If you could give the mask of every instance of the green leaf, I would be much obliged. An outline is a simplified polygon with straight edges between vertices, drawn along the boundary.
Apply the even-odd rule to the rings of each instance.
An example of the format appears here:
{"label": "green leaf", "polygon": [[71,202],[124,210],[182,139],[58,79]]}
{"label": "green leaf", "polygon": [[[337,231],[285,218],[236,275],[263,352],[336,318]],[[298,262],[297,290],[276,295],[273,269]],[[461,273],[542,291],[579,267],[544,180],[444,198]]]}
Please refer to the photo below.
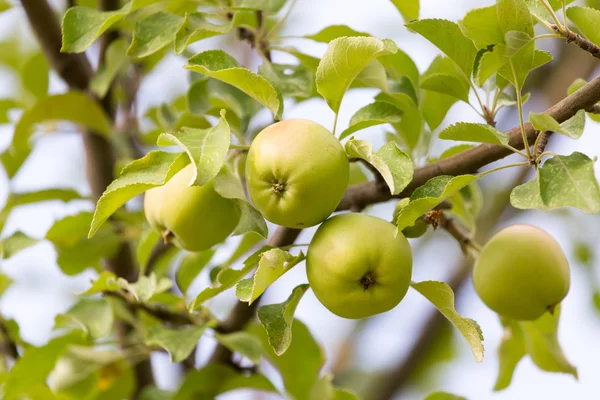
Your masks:
{"label": "green leaf", "polygon": [[[542,0],[524,0],[528,7],[532,15],[537,16],[543,20],[549,21],[554,24],[554,20],[542,2]],[[575,0],[548,0],[548,2],[554,11],[561,9],[564,3],[565,5],[570,3]],[[534,20],[534,24],[539,21]]]}
{"label": "green leaf", "polygon": [[206,266],[209,263],[215,252],[213,249],[209,249],[200,252],[190,253],[183,258],[176,272],[175,279],[178,287],[182,293],[186,293],[190,285],[198,275]]}
{"label": "green leaf", "polygon": [[330,42],[317,68],[316,79],[317,90],[326,101],[330,108],[337,114],[344,95],[354,80],[365,67],[379,56],[396,53],[397,47],[392,40],[386,39],[382,40],[371,37],[341,37]]}
{"label": "green leaf", "polygon": [[62,27],[62,45],[61,52],[79,53],[88,49],[96,39],[113,25],[124,18],[131,9],[131,5],[129,3],[119,10],[113,11],[101,11],[93,8],[85,7],[72,7],[67,10],[63,18]]}
{"label": "green leaf", "polygon": [[19,252],[38,243],[39,240],[32,238],[20,231],[16,231],[10,236],[0,240],[0,259],[7,259],[13,256]]}
{"label": "green leaf", "polygon": [[296,257],[287,251],[276,248],[265,251],[259,255],[260,259],[256,272],[252,278],[245,279],[239,282],[236,288],[236,296],[242,301],[250,304],[256,300],[269,286],[296,265],[305,260],[305,256],[301,251]]}
{"label": "green leaf", "polygon": [[0,13],[5,11],[11,8],[12,7],[11,3],[8,2],[8,0],[0,0]]}
{"label": "green leaf", "polygon": [[454,146],[447,149],[440,155],[439,159],[445,159],[456,155],[461,153],[474,147],[474,145],[468,144],[459,144],[461,145]]}
{"label": "green leaf", "polygon": [[556,156],[546,161],[538,171],[537,176],[530,181],[513,189],[510,198],[511,204],[517,209],[538,209],[546,211],[561,207],[575,207],[586,213],[593,214],[600,212],[600,189],[594,174],[593,161],[582,153],[576,152],[568,156]]}
{"label": "green leaf", "polygon": [[87,290],[81,294],[82,296],[91,295],[104,292],[105,291],[117,291],[120,287],[117,283],[117,278],[115,274],[111,272],[107,271],[103,271],[98,277],[97,279],[93,281],[91,287]]}
{"label": "green leaf", "polygon": [[536,130],[556,132],[570,137],[577,140],[583,133],[585,125],[585,110],[579,110],[575,115],[568,120],[560,124],[553,118],[549,115],[544,113],[539,114],[531,113],[529,115],[529,120]]}
{"label": "green leaf", "polygon": [[24,112],[16,126],[12,142],[9,151],[15,153],[26,151],[29,147],[29,140],[33,132],[34,125],[43,122],[61,120],[65,120],[88,127],[96,133],[108,137],[111,133],[111,125],[110,120],[99,104],[84,93],[73,91],[67,93],[45,97],[37,102],[34,106]]}
{"label": "green leaf", "polygon": [[93,236],[104,222],[116,211],[129,200],[149,189],[164,185],[167,181],[187,164],[188,157],[178,153],[171,153],[160,151],[151,151],[142,158],[134,161],[125,166],[121,172],[120,176],[111,183],[98,201],[91,226],[89,232],[89,237]]}
{"label": "green leaf", "polygon": [[483,335],[479,326],[475,321],[461,316],[455,311],[454,294],[451,288],[446,284],[442,282],[430,281],[424,281],[426,282],[412,283],[411,286],[429,300],[459,331],[466,340],[470,347],[477,362],[482,362],[484,351],[483,342]]}
{"label": "green leaf", "polygon": [[489,125],[485,124],[459,122],[459,123],[452,125],[440,132],[439,137],[441,139],[450,140],[465,141],[481,143],[487,143],[505,146],[509,141],[509,137],[504,133]]}
{"label": "green leaf", "polygon": [[455,177],[443,175],[431,179],[413,193],[410,199],[410,203],[400,211],[396,223],[398,230],[399,231],[413,224],[415,220],[425,213],[439,204],[447,198],[458,192],[458,191],[472,182],[478,179],[475,175],[460,175]]}
{"label": "green leaf", "polygon": [[446,74],[430,74],[422,79],[420,86],[423,89],[441,93],[454,97],[467,103],[469,102],[469,87],[468,83],[464,77],[458,77]]}
{"label": "green leaf", "polygon": [[232,9],[237,10],[265,10],[269,9],[270,5],[270,0],[235,0],[232,5]]}
{"label": "green leaf", "polygon": [[534,37],[533,22],[531,14],[524,0],[497,0],[496,6],[497,10],[498,25],[502,33],[505,34],[511,31],[517,31],[525,33],[530,37]]}
{"label": "green leaf", "polygon": [[229,84],[239,89],[269,109],[277,120],[281,120],[283,109],[283,102],[280,93],[264,78],[244,68],[240,67],[237,61],[222,50],[209,50],[198,54],[189,59],[185,68],[202,74]]}
{"label": "green leaf", "polygon": [[0,296],[2,296],[11,285],[12,285],[13,281],[11,278],[6,275],[2,273],[0,273]]}
{"label": "green leaf", "polygon": [[315,383],[311,389],[311,398],[315,399],[326,400],[359,400],[357,396],[353,393],[349,391],[341,389],[336,389],[333,385],[333,375],[329,373],[325,375]]}
{"label": "green leaf", "polygon": [[494,387],[494,391],[499,391],[508,387],[511,383],[515,368],[520,361],[526,354],[525,344],[523,331],[518,321],[501,318],[501,322],[503,326],[504,332],[501,343],[498,347],[498,358],[499,362],[498,373]]}
{"label": "green leaf", "polygon": [[424,399],[427,400],[467,400],[466,398],[462,396],[456,395],[446,392],[435,392],[430,394]]}
{"label": "green leaf", "polygon": [[150,300],[154,295],[162,293],[168,290],[172,287],[172,281],[165,277],[157,278],[155,273],[153,273],[148,276],[140,276],[136,282],[132,283],[129,282],[123,278],[117,278],[116,285],[132,294],[137,301],[142,303]]}
{"label": "green leaf", "polygon": [[586,213],[595,214],[600,212],[600,189],[594,173],[594,163],[590,158],[580,152],[575,152],[568,156],[555,156],[547,160],[539,170],[539,181],[541,198],[546,206],[552,209],[567,206],[578,208]]}
{"label": "green leaf", "polygon": [[172,398],[172,400],[185,400],[212,399],[223,393],[237,389],[245,388],[250,389],[276,393],[277,391],[270,381],[266,377],[261,374],[256,372],[249,375],[243,373],[235,370],[231,367],[221,364],[210,364],[200,369],[193,371],[187,374],[181,386],[177,392]]}
{"label": "green leaf", "polygon": [[182,131],[170,133],[163,133],[158,137],[157,144],[161,146],[177,145],[187,154],[191,162],[196,168],[190,185],[204,185],[211,181],[218,173],[221,169],[224,163],[229,149],[231,132],[228,124],[225,118],[225,111],[221,109],[221,117],[217,125],[208,129],[183,128]]}
{"label": "green leaf", "polygon": [[207,38],[228,33],[233,29],[234,23],[233,19],[229,20],[226,24],[214,24],[208,21],[206,14],[198,12],[193,12],[186,15],[176,34],[175,43],[175,48],[176,54],[181,54],[190,44]]}
{"label": "green leaf", "polygon": [[453,61],[464,72],[466,76],[470,76],[472,72],[477,51],[472,41],[462,33],[458,24],[447,20],[439,19],[424,19],[406,24],[409,29],[418,33],[437,47]]}
{"label": "green leaf", "polygon": [[115,78],[127,63],[127,58],[126,54],[127,48],[127,42],[123,37],[111,42],[107,49],[104,63],[99,67],[96,74],[90,83],[90,88],[94,94],[101,98],[105,96],[111,84]]}
{"label": "green leaf", "polygon": [[244,189],[238,177],[233,173],[228,165],[225,165],[214,179],[214,187],[216,192],[223,197],[228,199],[232,199],[240,211],[240,221],[234,230],[233,235],[240,235],[249,232],[255,232],[264,238],[268,237],[268,229],[263,216],[246,199]]}
{"label": "green leaf", "polygon": [[365,160],[370,164],[374,166],[384,179],[390,190],[391,194],[395,195],[399,193],[411,182],[413,175],[413,163],[409,155],[400,150],[395,142],[389,142],[380,148],[377,152],[373,152],[371,143],[367,141],[351,139],[345,144],[345,149],[350,158],[359,158]]}
{"label": "green leaf", "polygon": [[223,268],[218,273],[216,281],[216,286],[206,288],[198,294],[194,300],[188,305],[188,308],[191,312],[201,307],[204,302],[232,287],[237,283],[245,276],[258,266],[261,253],[271,248],[269,247],[263,247],[246,259],[243,266],[240,270],[236,270],[229,268]]}
{"label": "green leaf", "polygon": [[259,319],[267,334],[269,343],[277,356],[283,355],[289,347],[292,341],[292,330],[293,316],[297,306],[303,295],[309,288],[309,284],[302,284],[297,286],[287,300],[284,303],[267,305],[259,307],[257,313]]}
{"label": "green leaf", "polygon": [[256,365],[260,363],[262,352],[262,346],[257,337],[247,332],[240,331],[227,334],[216,333],[215,338],[224,346],[230,350],[238,353],[247,358]]}
{"label": "green leaf", "polygon": [[348,128],[340,134],[340,141],[353,133],[359,130],[365,129],[372,126],[388,123],[397,123],[401,121],[403,112],[395,106],[389,103],[381,101],[377,101],[362,108],[355,113],[350,120]]}
{"label": "green leaf", "polygon": [[40,51],[27,59],[20,69],[21,80],[24,88],[37,99],[40,99],[47,96],[49,84],[49,67],[45,57]]}
{"label": "green leaf", "polygon": [[174,41],[179,28],[183,21],[182,17],[172,14],[164,12],[157,12],[141,20],[136,23],[131,44],[127,51],[128,56],[139,58],[150,55],[160,50]]}
{"label": "green leaf", "polygon": [[409,55],[400,49],[398,49],[395,53],[381,56],[377,59],[386,69],[391,79],[398,81],[404,76],[409,78],[414,87],[418,87],[420,78],[420,73],[415,63]]}
{"label": "green leaf", "polygon": [[205,330],[207,326],[187,326],[179,328],[168,329],[160,325],[154,325],[149,330],[144,343],[149,346],[159,346],[167,351],[171,358],[171,362],[176,363],[184,361],[190,354],[194,350]]}
{"label": "green leaf", "polygon": [[81,330],[92,339],[102,338],[110,333],[113,327],[114,317],[112,309],[109,303],[104,299],[89,299],[85,298],[80,300],[64,314],[58,314],[55,318],[55,329],[76,329]]}
{"label": "green leaf", "polygon": [[91,397],[100,399],[119,398],[129,398],[132,394],[135,386],[133,370],[124,359],[124,354],[116,350],[98,350],[90,346],[69,346],[65,353],[57,360],[56,365],[50,376],[50,383],[53,390],[59,396],[72,396],[76,398]]}
{"label": "green leaf", "polygon": [[299,65],[286,65],[280,64],[264,63],[259,68],[259,74],[263,76],[271,82],[281,93],[284,98],[294,97],[299,100],[306,99],[317,96],[316,90],[314,72],[301,64]]}
{"label": "green leaf", "polygon": [[269,340],[264,329],[257,323],[249,325],[247,329],[261,340],[264,354],[272,365],[280,372],[286,392],[290,398],[298,400],[314,400],[311,396],[311,389],[319,378],[319,372],[325,362],[325,357],[324,353],[312,336],[308,328],[300,321],[295,319],[292,324],[292,331],[293,340],[286,352],[278,356],[269,343]]}
{"label": "green leaf", "polygon": [[31,346],[27,347],[21,356],[17,359],[6,380],[3,388],[4,400],[20,400],[24,398],[31,398],[30,393],[34,395],[36,399],[53,399],[54,397],[50,391],[46,383],[47,377],[53,369],[58,358],[66,351],[68,346],[83,343],[83,339],[80,333],[75,333],[51,339],[48,343],[40,347]]}
{"label": "green leaf", "polygon": [[410,21],[419,18],[419,11],[420,7],[419,0],[391,0],[393,4],[398,10],[401,14],[405,21]]}
{"label": "green leaf", "polygon": [[498,24],[496,5],[470,10],[460,22],[459,20],[459,25],[464,35],[471,39],[478,49],[483,49],[491,45],[499,44],[504,42],[504,36]]}
{"label": "green leaf", "polygon": [[[497,99],[497,105],[500,109],[500,107],[517,106],[517,100],[512,98],[511,96],[504,92],[501,92]],[[526,94],[522,96],[522,103],[525,104],[528,100],[530,97],[530,93],[526,93]]]}
{"label": "green leaf", "polygon": [[550,211],[551,207],[545,205],[541,197],[539,181],[539,169],[536,174],[535,178],[524,184],[514,187],[510,195],[510,202],[512,206],[518,209],[536,209],[544,211]]}
{"label": "green leaf", "polygon": [[226,267],[230,267],[234,263],[241,257],[244,255],[256,245],[264,239],[261,236],[253,232],[248,232],[250,233],[245,234],[242,239],[239,243],[236,248],[227,260],[222,265]]}
{"label": "green leaf", "polygon": [[[450,108],[459,100],[455,97],[441,93],[428,90],[423,90],[419,107],[427,124],[431,130],[436,129],[441,124]],[[437,56],[432,62],[429,68],[423,75],[423,79],[438,74],[443,74],[450,75],[464,82],[469,83],[456,67],[455,63],[447,57]],[[409,113],[405,110],[404,118]]]}
{"label": "green leaf", "polygon": [[314,34],[309,35],[305,35],[302,37],[309,39],[319,42],[328,43],[335,39],[342,37],[349,37],[372,36],[365,32],[357,31],[351,28],[346,25],[332,25],[324,28],[318,32]]}
{"label": "green leaf", "polygon": [[581,31],[585,36],[588,39],[596,45],[600,46],[600,27],[597,22],[600,18],[600,10],[588,7],[576,6],[568,8],[566,12],[568,17]]}
{"label": "green leaf", "polygon": [[372,60],[356,77],[349,87],[352,88],[376,88],[385,93],[389,92],[388,84],[388,80],[385,67],[377,60]]}
{"label": "green leaf", "polygon": [[566,358],[558,341],[558,329],[560,314],[560,307],[557,307],[553,314],[546,313],[536,321],[521,321],[520,325],[523,331],[526,351],[529,355],[536,366],[544,371],[553,372],[561,372],[571,374],[576,378],[578,377],[577,370]]}
{"label": "green leaf", "polygon": [[93,217],[91,212],[81,212],[75,215],[66,217],[55,222],[46,234],[46,239],[53,243],[57,254],[57,264],[66,275],[75,275],[90,267],[100,269],[102,259],[113,256],[120,249],[122,238],[113,225],[103,226],[93,238],[88,238],[87,233]]}

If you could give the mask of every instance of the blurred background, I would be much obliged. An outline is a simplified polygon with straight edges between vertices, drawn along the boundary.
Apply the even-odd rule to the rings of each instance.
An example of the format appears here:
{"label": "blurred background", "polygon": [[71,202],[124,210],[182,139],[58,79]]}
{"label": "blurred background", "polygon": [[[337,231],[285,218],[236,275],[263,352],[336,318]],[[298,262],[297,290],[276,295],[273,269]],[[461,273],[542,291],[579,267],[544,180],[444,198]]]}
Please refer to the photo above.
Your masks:
{"label": "blurred background", "polygon": [[[463,262],[463,256],[455,240],[442,230],[411,240],[415,254],[413,281],[458,279],[462,284],[457,294],[457,309],[463,315],[477,320],[484,331],[486,352],[483,363],[477,364],[463,338],[445,322],[442,327],[427,325],[424,356],[415,361],[412,352],[435,308],[412,289],[393,311],[358,322],[338,318],[323,307],[309,290],[296,310],[296,317],[304,322],[324,349],[328,360],[325,370],[334,372],[341,386],[373,392],[398,386],[397,399],[420,399],[434,390],[444,390],[473,399],[597,399],[600,392],[597,363],[600,358],[600,298],[594,253],[600,240],[600,219],[571,210],[548,213],[538,211],[519,211],[506,206],[506,188],[530,177],[512,169],[482,180],[486,208],[478,231],[483,234],[513,223],[531,223],[543,228],[557,239],[571,262],[572,272],[571,291],[563,303],[559,338],[568,359],[578,368],[579,382],[569,375],[543,373],[526,357],[520,362],[510,387],[500,392],[492,391],[498,367],[496,350],[503,333],[498,319],[475,295]],[[34,344],[44,344],[52,334],[55,315],[66,311],[74,302],[75,294],[84,291],[97,274],[92,268],[74,277],[65,276],[56,264],[56,254],[51,244],[42,242],[1,263],[0,270],[15,281],[0,300],[0,312],[7,318],[13,318],[19,323],[23,338]],[[315,33],[327,25],[343,24],[381,38],[391,38],[414,59],[422,74],[439,51],[418,35],[408,32],[401,17],[389,0],[299,0],[282,32],[285,37]],[[31,156],[11,184],[11,191],[19,192],[59,187],[72,188],[83,194],[90,194],[85,175],[83,145],[75,127],[61,126],[61,131],[40,137]],[[529,76],[526,91],[533,92],[524,112],[540,112],[564,97],[568,86],[578,77],[588,79],[600,70],[598,61],[582,51],[556,40],[538,40],[538,47],[552,52],[556,60]],[[166,57],[142,83],[138,96],[140,118],[148,108],[171,100],[186,92],[190,76],[182,67],[186,58],[172,55]],[[90,201],[73,201],[69,203],[49,202],[19,207],[13,211],[2,232],[3,237],[19,230],[33,237],[42,238],[54,221],[82,210],[92,211],[94,206]],[[458,21],[469,9],[493,4],[494,0],[421,0],[421,18],[442,18]],[[564,137],[552,136],[548,149],[564,155],[580,150],[592,158],[600,155],[600,125],[588,119],[585,134],[577,142]],[[0,15],[0,43],[16,36],[24,49],[35,45],[23,12],[18,6]],[[208,40],[192,45],[193,52],[222,47],[233,53],[244,66],[255,69],[259,62],[253,51],[230,35],[228,39]],[[331,128],[334,115],[322,100],[313,99],[286,107],[284,118],[306,117]],[[302,263],[278,280],[262,299],[263,304],[283,301],[297,284],[307,281]],[[376,90],[360,89],[348,93],[343,102],[338,124],[342,129],[358,109],[372,101]],[[176,375],[165,354],[156,354],[153,359],[159,386],[169,389],[177,387]],[[7,54],[0,54],[0,98],[12,96],[20,87],[16,73],[1,62]],[[456,121],[482,122],[471,108],[459,102],[452,107],[440,129]],[[211,306],[219,316],[226,316],[236,299],[230,291],[213,300]],[[285,41],[312,55],[321,57],[326,45],[292,38]],[[380,126],[361,131],[357,136],[372,141],[376,149],[384,143],[384,128]],[[516,110],[505,110],[498,116],[498,127],[503,130],[518,125]],[[365,212],[390,220],[395,201],[368,208]],[[0,125],[0,152],[9,145],[14,124]],[[209,338],[203,338],[197,354],[199,362],[205,361],[215,343]],[[211,262],[215,265],[223,261],[240,238],[231,238]],[[271,398],[267,396],[238,391],[221,397],[224,399]],[[50,81],[50,93],[62,93],[67,88],[53,72]],[[194,295],[209,283],[207,271],[194,282],[189,292]],[[454,143],[435,139],[431,155],[436,156]],[[8,182],[3,170],[0,174],[0,206],[5,201]],[[304,230],[297,243],[309,243],[315,228]],[[289,56],[276,51],[273,56],[275,62],[295,62]],[[266,111],[251,123],[257,127],[269,121]],[[66,7],[62,1],[54,1],[57,10]],[[12,121],[18,120],[18,115],[11,115]]]}

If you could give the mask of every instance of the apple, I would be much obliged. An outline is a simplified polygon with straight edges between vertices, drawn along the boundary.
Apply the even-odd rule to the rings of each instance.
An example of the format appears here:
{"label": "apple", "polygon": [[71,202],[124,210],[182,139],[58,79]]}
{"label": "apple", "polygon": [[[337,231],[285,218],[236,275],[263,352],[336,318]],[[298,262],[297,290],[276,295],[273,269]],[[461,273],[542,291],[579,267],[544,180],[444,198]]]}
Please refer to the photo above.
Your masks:
{"label": "apple", "polygon": [[320,226],[309,245],[306,264],[309,283],[319,301],[329,310],[340,317],[355,319],[369,317],[392,309],[403,299],[410,285],[412,269],[412,252],[407,239],[400,233],[396,234],[396,227],[387,221],[371,216],[352,213],[335,216],[329,219]]}
{"label": "apple", "polygon": [[201,186],[189,186],[195,168],[194,164],[189,164],[170,179],[165,185],[154,188],[146,192],[144,203],[144,209],[146,217],[152,227],[161,233],[165,241],[171,241],[178,247],[190,251],[199,251],[204,250],[226,239],[235,228],[240,218],[240,212],[232,200],[221,197],[214,189],[213,181]]}
{"label": "apple", "polygon": [[325,220],[337,207],[347,187],[349,176],[349,161],[338,139],[324,127],[314,122],[302,119],[293,119],[276,123],[262,130],[253,141],[249,150],[245,169],[249,195],[253,203],[266,219],[276,224],[292,228],[303,228],[316,225]]}
{"label": "apple", "polygon": [[473,272],[474,287],[479,296],[488,307],[502,316],[518,320],[535,320],[541,317],[547,310],[551,311],[562,301],[569,291],[570,281],[570,272],[568,262],[558,243],[545,231],[530,225],[513,225],[502,230],[492,237],[482,250],[476,262]]}

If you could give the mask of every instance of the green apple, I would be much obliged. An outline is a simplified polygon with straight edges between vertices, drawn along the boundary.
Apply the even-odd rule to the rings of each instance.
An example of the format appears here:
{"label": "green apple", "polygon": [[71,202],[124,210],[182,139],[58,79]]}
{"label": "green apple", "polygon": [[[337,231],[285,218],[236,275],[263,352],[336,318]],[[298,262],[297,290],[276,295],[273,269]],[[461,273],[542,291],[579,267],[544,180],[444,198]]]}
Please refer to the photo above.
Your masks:
{"label": "green apple", "polygon": [[335,216],[329,219],[319,227],[308,248],[307,261],[307,274],[310,285],[319,301],[329,310],[340,317],[356,319],[367,317],[393,309],[404,297],[410,285],[412,269],[412,253],[409,243],[401,233],[396,234],[396,227],[388,222],[372,216],[353,213]]}
{"label": "green apple", "polygon": [[337,207],[347,187],[349,176],[349,161],[338,139],[324,127],[311,121],[300,119],[293,119],[276,123],[262,130],[253,141],[248,154],[245,172],[250,198],[256,207],[266,219],[276,224],[292,228],[303,228],[313,226],[325,220]]}
{"label": "green apple", "polygon": [[567,295],[570,284],[570,272],[568,262],[558,243],[546,232],[536,227],[528,225],[513,225],[502,230],[492,237],[482,250],[476,262],[473,272],[474,287],[479,296],[488,307],[502,316],[518,320],[536,320],[548,310],[552,311]]}
{"label": "green apple", "polygon": [[189,251],[200,251],[208,248],[226,239],[236,227],[240,217],[240,213],[232,200],[223,198],[214,191],[213,181],[201,186],[188,186],[193,178],[194,164],[189,164],[169,180],[165,185],[154,188],[146,192],[144,204],[144,209],[146,217],[152,227],[160,232],[164,239],[173,242],[176,246]]}

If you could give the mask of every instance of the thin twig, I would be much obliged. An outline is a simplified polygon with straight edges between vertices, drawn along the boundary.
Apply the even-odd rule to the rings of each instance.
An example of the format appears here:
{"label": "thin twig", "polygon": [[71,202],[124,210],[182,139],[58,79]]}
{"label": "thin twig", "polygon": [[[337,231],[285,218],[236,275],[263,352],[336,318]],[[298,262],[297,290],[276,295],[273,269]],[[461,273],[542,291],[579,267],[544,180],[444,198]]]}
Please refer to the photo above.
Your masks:
{"label": "thin twig", "polygon": [[2,316],[0,316],[0,342],[1,340],[0,348],[0,352],[8,356],[14,360],[17,360],[19,357],[18,349],[16,343],[12,340],[9,332],[4,320]]}
{"label": "thin twig", "polygon": [[131,294],[118,291],[106,291],[102,294],[107,297],[113,297],[122,300],[130,307],[135,310],[141,310],[159,319],[164,322],[177,326],[190,325],[201,325],[206,322],[205,318],[198,315],[194,315],[184,311],[180,312],[174,311],[158,304],[149,304],[137,301]]}
{"label": "thin twig", "polygon": [[600,59],[600,47],[576,33],[569,30],[563,33],[557,25],[551,25],[551,27],[556,33],[560,35],[566,39],[568,43],[575,43],[579,47],[585,51],[589,53],[594,57]]}

